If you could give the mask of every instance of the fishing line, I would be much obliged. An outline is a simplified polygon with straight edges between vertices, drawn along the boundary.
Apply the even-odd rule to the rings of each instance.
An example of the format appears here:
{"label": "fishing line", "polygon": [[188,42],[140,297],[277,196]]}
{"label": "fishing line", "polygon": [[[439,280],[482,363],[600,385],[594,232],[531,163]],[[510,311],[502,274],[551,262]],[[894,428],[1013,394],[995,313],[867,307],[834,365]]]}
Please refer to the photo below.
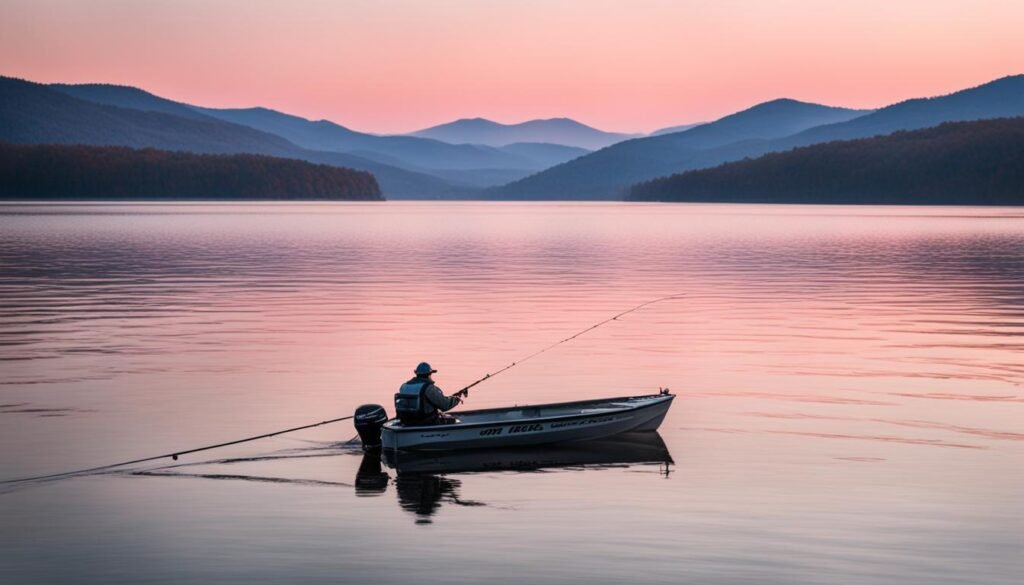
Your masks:
{"label": "fishing line", "polygon": [[[311,424],[222,443],[122,462],[66,472],[0,481],[0,485],[56,479],[97,472],[125,466],[168,458],[175,460],[180,456],[243,443],[293,432],[351,419],[355,416],[348,415]],[[647,306],[663,301],[681,298],[684,294],[676,294],[645,302],[586,328],[568,337],[551,344],[475,381],[458,391],[455,395],[467,396],[469,389],[518,365],[572,340],[619,318]]]}

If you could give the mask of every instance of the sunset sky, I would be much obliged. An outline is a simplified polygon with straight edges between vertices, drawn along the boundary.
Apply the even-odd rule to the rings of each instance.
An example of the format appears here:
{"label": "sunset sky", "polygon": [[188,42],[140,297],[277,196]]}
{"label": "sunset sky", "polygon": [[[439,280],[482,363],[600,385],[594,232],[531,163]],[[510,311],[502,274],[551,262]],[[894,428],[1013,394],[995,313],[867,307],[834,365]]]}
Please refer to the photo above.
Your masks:
{"label": "sunset sky", "polygon": [[714,118],[779,96],[853,107],[876,107],[907,98],[945,93],[1024,71],[1024,2],[1017,0],[867,0],[844,2],[813,0],[628,0],[290,0],[2,0],[0,27],[0,74],[47,82],[103,82],[134,85],[172,99],[218,107],[266,106],[315,119],[326,118],[360,131],[406,132],[458,118],[482,116],[504,122],[565,115],[606,130],[639,131]]}

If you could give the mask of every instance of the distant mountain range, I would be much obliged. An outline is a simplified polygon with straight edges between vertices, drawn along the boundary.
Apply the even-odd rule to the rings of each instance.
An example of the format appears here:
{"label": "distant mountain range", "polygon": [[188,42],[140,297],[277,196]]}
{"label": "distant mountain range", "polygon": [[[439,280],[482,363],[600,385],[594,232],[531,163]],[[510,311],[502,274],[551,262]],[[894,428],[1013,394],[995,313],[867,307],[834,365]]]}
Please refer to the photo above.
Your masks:
{"label": "distant mountain range", "polygon": [[708,169],[695,170],[633,186],[629,200],[641,201],[886,204],[1024,205],[1024,117],[1014,118],[945,123],[934,127],[853,140],[827,142],[766,155],[756,159],[739,161]]}
{"label": "distant mountain range", "polygon": [[818,125],[849,120],[864,115],[866,111],[832,107],[786,99],[782,99],[760,104],[744,111],[684,131],[626,141],[563,164],[489,192],[492,197],[514,199],[619,199],[631,184],[647,179],[673,173],[698,160],[705,151],[736,143],[781,138]]}
{"label": "distant mountain range", "polygon": [[558,118],[542,120],[533,120],[516,124],[503,124],[482,118],[471,118],[458,120],[411,133],[410,136],[433,139],[455,144],[476,144],[492,146],[503,146],[521,142],[559,144],[592,150],[605,147],[639,135],[605,132],[567,118]]}
{"label": "distant mountain range", "polygon": [[175,102],[132,87],[95,84],[74,85],[58,84],[51,87],[78,98],[103,104],[194,118],[212,118],[255,129],[284,138],[302,148],[317,151],[348,153],[365,159],[419,173],[433,175],[456,184],[475,187],[503,183],[580,156],[588,151],[575,147],[559,145],[540,145],[532,148],[519,145],[512,149],[468,144],[456,145],[436,140],[401,136],[381,136],[357,132],[326,120],[315,121],[261,107],[238,109],[213,109]]}
{"label": "distant mountain range", "polygon": [[548,149],[526,149],[521,152],[476,144],[452,144],[432,139],[401,136],[380,136],[356,132],[329,121],[311,121],[265,108],[229,109],[195,108],[203,113],[219,119],[255,128],[284,137],[302,147],[317,150],[348,152],[390,164],[396,164],[428,172],[432,170],[467,170],[480,169],[539,170],[584,154],[590,151],[569,146],[553,145]]}
{"label": "distant mountain range", "polygon": [[482,119],[460,120],[404,136],[382,136],[358,132],[326,120],[314,121],[266,108],[218,109],[172,101],[133,87],[96,84],[76,85],[46,85],[0,76],[0,141],[22,144],[47,143],[146,147],[206,154],[262,154],[372,172],[388,198],[453,199],[622,199],[633,184],[669,175],[824,142],[860,138],[935,126],[944,122],[1024,115],[1024,76],[1017,75],[941,97],[909,100],[870,112],[781,99],[770,101],[708,123],[666,128],[644,137],[604,132],[565,118],[506,125]]}
{"label": "distant mountain range", "polygon": [[[262,154],[367,171],[376,177],[385,194],[398,197],[453,198],[471,196],[475,191],[454,185],[437,177],[400,168],[346,153],[319,151],[304,149],[279,136],[213,118],[202,114],[151,108],[140,109],[94,102],[78,98],[51,87],[14,78],[0,77],[0,140],[17,144],[72,144],[147,147],[207,154]],[[160,108],[171,108],[174,104],[163,104]]]}
{"label": "distant mountain range", "polygon": [[909,100],[872,112],[828,107],[789,100],[776,100],[682,132],[627,141],[560,165],[502,187],[488,190],[489,197],[509,199],[617,199],[624,196],[632,184],[688,170],[712,167],[724,163],[833,140],[867,137],[932,126],[948,122],[1024,115],[1024,75],[1016,75],[940,97]]}

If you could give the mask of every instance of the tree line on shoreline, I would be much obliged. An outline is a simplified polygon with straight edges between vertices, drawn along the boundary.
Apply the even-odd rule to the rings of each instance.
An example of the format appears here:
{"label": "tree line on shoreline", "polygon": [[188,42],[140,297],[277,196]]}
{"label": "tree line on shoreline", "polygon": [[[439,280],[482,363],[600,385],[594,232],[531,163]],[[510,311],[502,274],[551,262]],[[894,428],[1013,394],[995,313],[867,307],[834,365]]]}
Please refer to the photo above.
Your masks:
{"label": "tree line on shoreline", "polygon": [[887,136],[825,143],[721,165],[715,168],[695,170],[637,184],[631,189],[628,199],[634,201],[802,203],[881,204],[1024,205],[1024,117],[964,122],[953,122],[922,130],[896,132]]}
{"label": "tree line on shoreline", "polygon": [[116,146],[56,145],[19,145],[0,142],[0,199],[68,200],[101,199],[334,200],[383,201],[379,185],[372,173],[298,160],[251,154],[198,154],[149,148],[138,149]]}

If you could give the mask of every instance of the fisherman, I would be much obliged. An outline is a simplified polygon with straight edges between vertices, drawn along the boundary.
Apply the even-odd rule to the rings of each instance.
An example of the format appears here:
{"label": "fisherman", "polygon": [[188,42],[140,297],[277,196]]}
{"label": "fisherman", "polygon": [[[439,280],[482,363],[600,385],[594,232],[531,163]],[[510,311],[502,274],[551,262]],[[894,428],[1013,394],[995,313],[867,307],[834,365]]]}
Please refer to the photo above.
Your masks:
{"label": "fisherman", "polygon": [[443,424],[454,422],[452,416],[442,414],[462,403],[462,391],[456,393],[449,397],[445,396],[441,389],[435,385],[432,376],[437,370],[433,369],[429,363],[422,362],[414,369],[415,377],[403,384],[395,396],[396,413],[403,425],[420,425]]}

